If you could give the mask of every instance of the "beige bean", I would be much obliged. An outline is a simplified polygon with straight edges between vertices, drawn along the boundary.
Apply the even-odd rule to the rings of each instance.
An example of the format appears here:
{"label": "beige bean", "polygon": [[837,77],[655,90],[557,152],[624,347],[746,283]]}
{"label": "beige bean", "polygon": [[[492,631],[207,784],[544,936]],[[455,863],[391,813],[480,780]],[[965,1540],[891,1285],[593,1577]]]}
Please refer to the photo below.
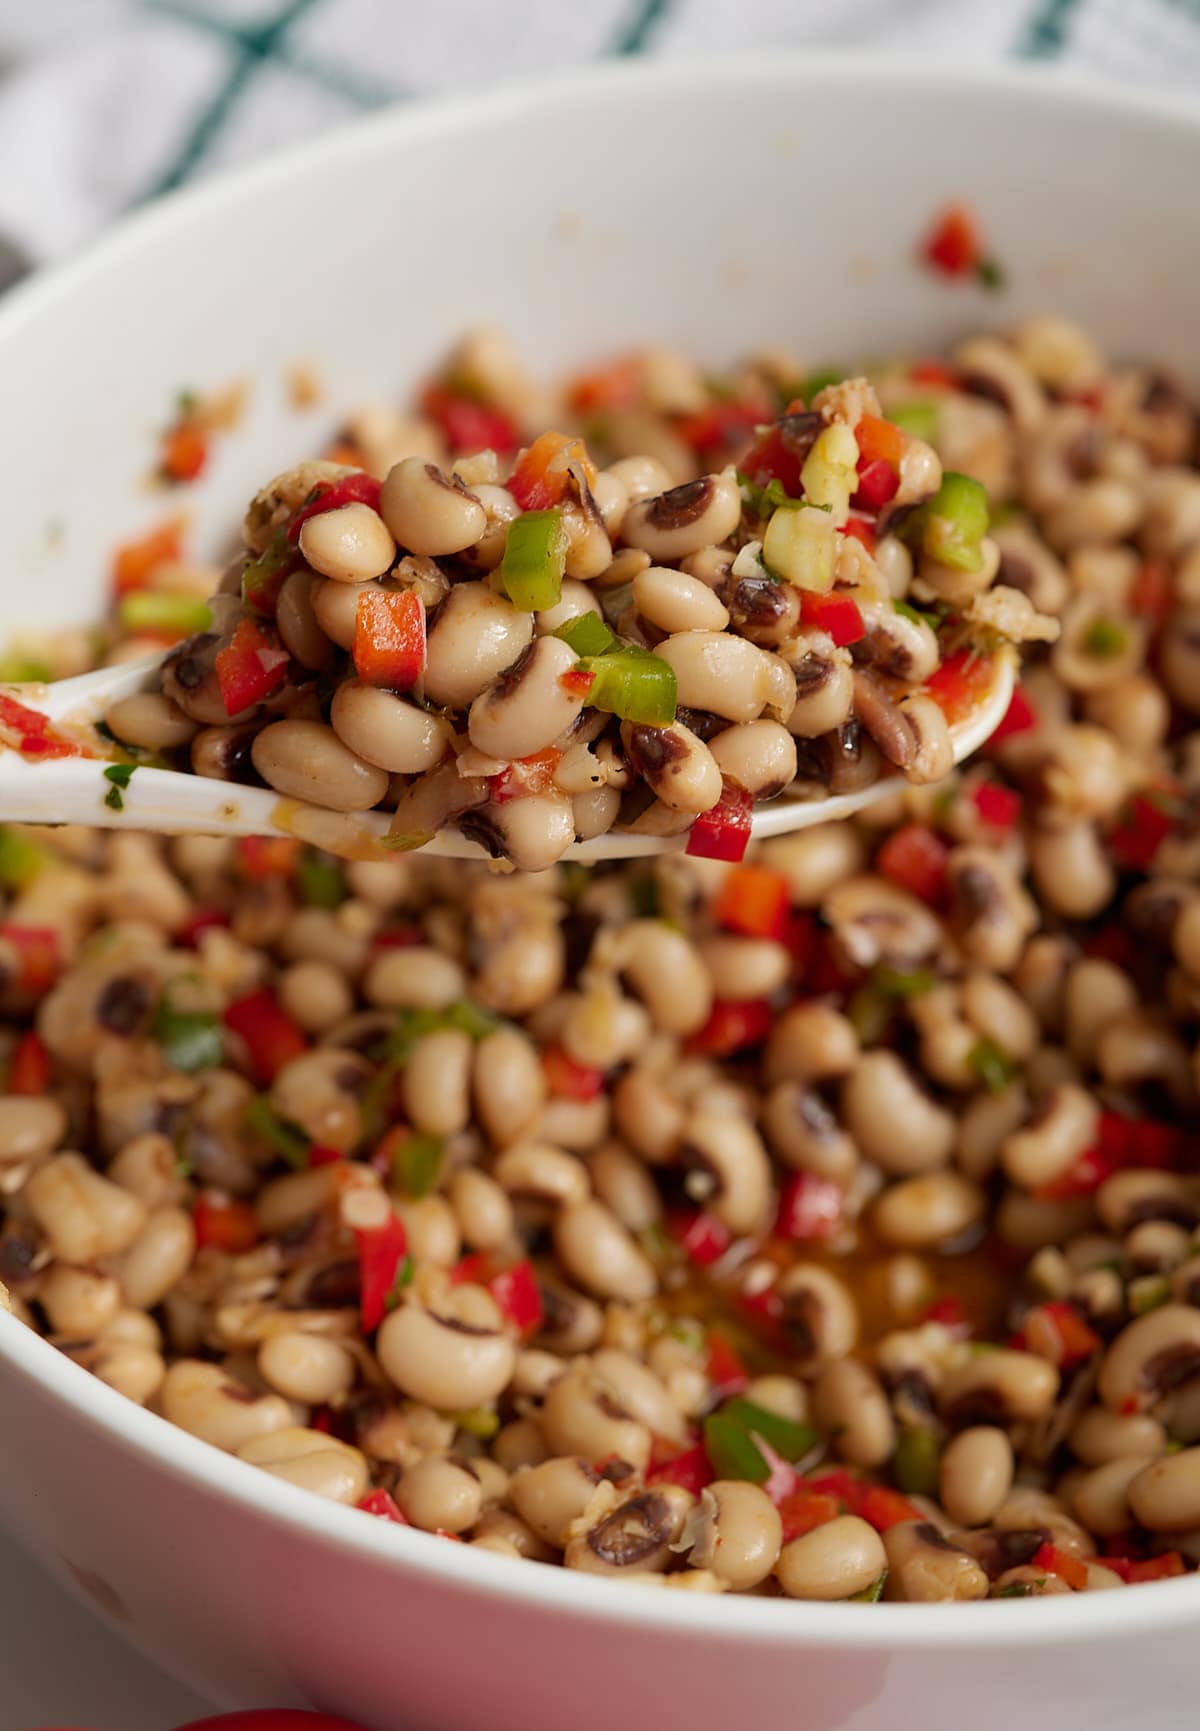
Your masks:
{"label": "beige bean", "polygon": [[426,1531],[463,1532],[474,1525],[482,1510],[483,1496],[480,1482],[466,1465],[449,1458],[432,1455],[406,1468],[396,1488],[396,1500],[402,1512],[413,1525]]}
{"label": "beige bean", "polygon": [[658,1027],[666,1032],[685,1036],[698,1030],[708,1019],[713,999],[711,981],[697,948],[685,935],[659,920],[640,919],[630,922],[621,935],[620,957],[622,970],[630,985],[648,1008]]}
{"label": "beige bean", "polygon": [[518,660],[472,702],[467,727],[472,744],[486,755],[506,761],[526,757],[544,749],[572,726],[582,711],[583,700],[562,686],[561,677],[575,667],[578,657],[566,642],[553,636],[536,638]]}
{"label": "beige bean", "polygon": [[424,1036],[414,1046],[404,1071],[402,1087],[405,1107],[413,1126],[425,1134],[448,1137],[466,1128],[470,1120],[470,1082],[474,1051],[470,1036],[457,1028],[442,1028]]}
{"label": "beige bean", "polygon": [[1132,1482],[1147,1468],[1146,1457],[1140,1454],[1112,1459],[1094,1468],[1079,1479],[1069,1501],[1074,1513],[1091,1533],[1106,1536],[1121,1533],[1135,1522],[1131,1513],[1129,1493]]}
{"label": "beige bean", "polygon": [[162,1385],[167,1370],[162,1354],[153,1348],[115,1343],[104,1349],[92,1365],[93,1373],[101,1380],[137,1404],[146,1405],[155,1397]]}
{"label": "beige bean", "polygon": [[476,1118],[494,1143],[504,1148],[530,1129],[545,1099],[546,1089],[545,1077],[535,1048],[528,1038],[516,1029],[504,1027],[486,1036],[475,1048],[472,1085]]}
{"label": "beige bean", "polygon": [[[498,1325],[498,1313],[490,1327],[473,1321],[465,1330],[457,1313],[442,1315],[410,1301],[389,1313],[381,1324],[375,1346],[382,1370],[401,1391],[440,1410],[461,1412],[492,1403],[508,1384],[515,1364],[516,1347]],[[471,1289],[464,1286],[454,1290],[459,1301]]]}
{"label": "beige bean", "polygon": [[464,1167],[452,1175],[449,1186],[448,1199],[458,1218],[464,1242],[474,1251],[499,1250],[513,1242],[515,1229],[512,1204],[507,1194],[493,1178],[476,1168]]}
{"label": "beige bean", "polygon": [[380,586],[372,583],[350,584],[319,578],[311,582],[309,599],[315,624],[332,643],[348,653],[352,650],[357,625],[358,603],[363,594],[377,590]]}
{"label": "beige bean", "polygon": [[154,1309],[185,1274],[191,1263],[196,1247],[196,1235],[191,1213],[181,1207],[166,1204],[150,1213],[139,1236],[121,1258],[117,1266],[118,1277],[127,1303],[148,1311]]}
{"label": "beige bean", "polygon": [[717,1111],[701,1109],[690,1118],[684,1130],[680,1154],[690,1173],[684,1185],[691,1197],[714,1214],[736,1237],[761,1229],[771,1202],[772,1176],[767,1150],[753,1125],[740,1117]]}
{"label": "beige bean", "polygon": [[1061,828],[1037,827],[1029,837],[1029,858],[1034,881],[1042,898],[1055,912],[1072,919],[1091,919],[1109,904],[1114,892],[1116,880],[1113,867],[1092,824],[1079,823]]}
{"label": "beige bean", "polygon": [[165,695],[159,692],[140,692],[123,699],[110,707],[105,716],[106,725],[125,743],[155,752],[178,749],[190,743],[198,731],[198,724]]}
{"label": "beige bean", "polygon": [[844,1357],[853,1350],[858,1337],[859,1323],[855,1303],[845,1284],[832,1272],[816,1264],[798,1263],[785,1271],[778,1279],[775,1290],[782,1303],[781,1321],[795,1372],[800,1375],[813,1375],[827,1363]]}
{"label": "beige bean", "polygon": [[684,1106],[671,1092],[662,1079],[636,1064],[618,1079],[613,1090],[613,1107],[617,1126],[624,1139],[645,1160],[652,1164],[661,1164],[670,1159],[676,1148],[686,1117]]}
{"label": "beige bean", "polygon": [[545,1563],[558,1561],[553,1549],[543,1541],[520,1519],[506,1510],[497,1508],[485,1510],[477,1524],[470,1542],[475,1547],[490,1550],[502,1555],[521,1557],[527,1560]]}
{"label": "beige bean", "polygon": [[736,530],[741,518],[741,498],[734,470],[730,469],[684,483],[658,495],[634,501],[624,516],[621,534],[625,543],[648,553],[652,559],[674,563],[706,547],[720,545]]}
{"label": "beige bean", "polygon": [[982,1567],[967,1551],[945,1539],[930,1522],[905,1522],[892,1527],[882,1538],[889,1570],[886,1594],[887,1598],[913,1602],[945,1602],[981,1599],[988,1595],[988,1578]]}
{"label": "beige bean", "polygon": [[956,1524],[968,1527],[987,1525],[1011,1491],[1014,1472],[1013,1448],[1006,1432],[993,1425],[972,1426],[960,1432],[948,1442],[939,1462],[939,1493],[943,1507]]}
{"label": "beige bean", "polygon": [[566,1206],[584,1203],[590,1194],[590,1184],[586,1167],[571,1154],[548,1143],[522,1141],[506,1148],[497,1158],[492,1172],[496,1180],[511,1196]]}
{"label": "beige bean", "polygon": [[940,1388],[940,1402],[943,1413],[957,1423],[973,1419],[984,1422],[1034,1420],[1044,1417],[1052,1406],[1059,1387],[1059,1373],[1055,1366],[1032,1353],[999,1347],[970,1358],[947,1371]]}
{"label": "beige bean", "polygon": [[769,1373],[751,1378],[745,1392],[745,1398],[753,1404],[798,1423],[807,1422],[809,1415],[809,1399],[807,1386],[796,1378],[777,1373]]}
{"label": "beige bean", "polygon": [[388,790],[387,772],[363,760],[345,746],[331,728],[315,721],[284,720],[271,723],[255,736],[251,753],[255,767],[272,788],[290,797],[333,810],[350,812],[365,810],[379,803]]}
{"label": "beige bean", "polygon": [[466,980],[463,968],[455,959],[430,945],[382,949],[369,966],[362,983],[363,996],[371,1003],[389,1009],[443,1010],[466,996]]}
{"label": "beige bean", "polygon": [[[276,625],[285,648],[301,666],[316,671],[325,668],[332,659],[334,644],[321,626],[315,611],[314,594],[322,579],[305,570],[297,570],[287,577],[280,591],[276,609]],[[357,607],[357,590],[354,599]]]}
{"label": "beige bean", "polygon": [[645,1165],[618,1143],[610,1142],[594,1150],[589,1159],[589,1168],[594,1189],[599,1199],[629,1231],[640,1232],[654,1225],[662,1216],[662,1203],[658,1190]]}
{"label": "beige bean", "polygon": [[613,462],[603,473],[620,481],[631,503],[651,498],[668,490],[671,480],[671,473],[664,463],[652,455],[631,455]]}
{"label": "beige bean", "polygon": [[699,941],[700,953],[712,979],[715,995],[721,1000],[746,1000],[770,996],[786,983],[791,971],[791,958],[785,946],[770,939],[720,934]]}
{"label": "beige bean", "polygon": [[638,1359],[626,1352],[604,1347],[594,1354],[591,1361],[592,1373],[611,1393],[629,1414],[647,1426],[654,1435],[682,1445],[687,1441],[688,1431],[683,1416],[657,1375]]}
{"label": "beige bean", "polygon": [[607,1575],[658,1573],[671,1565],[691,1503],[690,1495],[680,1487],[668,1484],[635,1493],[595,1521],[585,1532],[575,1534],[567,1543],[563,1560],[566,1567]]}
{"label": "beige bean", "polygon": [[360,1055],[342,1047],[324,1046],[303,1054],[287,1063],[277,1074],[268,1093],[273,1108],[280,1117],[301,1127],[313,1143],[347,1154],[354,1148],[364,1134],[360,1094],[371,1074],[370,1066]]}
{"label": "beige bean", "polygon": [[721,631],[729,624],[729,613],[713,590],[699,578],[669,567],[652,566],[634,577],[632,588],[633,603],[641,617],[667,634],[694,629]]}
{"label": "beige bean", "polygon": [[331,727],[343,745],[363,761],[391,773],[414,775],[433,769],[449,753],[454,732],[446,718],[426,711],[393,692],[357,679],[342,682],[334,693],[330,714]]}
{"label": "beige bean", "polygon": [[784,661],[742,638],[726,633],[696,630],[673,634],[654,651],[675,670],[679,704],[715,714],[737,723],[753,722],[766,710],[774,720],[787,719],[795,705],[795,676]]}
{"label": "beige bean", "polygon": [[266,1236],[276,1236],[330,1206],[338,1195],[340,1180],[338,1171],[330,1165],[294,1173],[290,1173],[268,1182],[259,1192],[254,1201],[261,1232]]}
{"label": "beige bean", "polygon": [[293,1412],[287,1401],[274,1394],[257,1395],[220,1365],[184,1358],[176,1360],[168,1370],[159,1395],[163,1415],[171,1422],[219,1448],[237,1454],[250,1441],[293,1426]]}
{"label": "beige bean", "polygon": [[1094,1099],[1088,1092],[1072,1083],[1063,1083],[1053,1089],[1038,1109],[1029,1125],[1007,1137],[1001,1152],[1001,1163],[1006,1173],[1013,1181],[1031,1189],[1054,1181],[1070,1169],[1080,1154],[1094,1142],[1099,1121],[1099,1109]]}
{"label": "beige bean", "polygon": [[396,556],[396,546],[381,516],[366,503],[353,502],[306,518],[300,529],[299,547],[308,565],[319,574],[336,581],[357,584],[379,577],[389,570]]}
{"label": "beige bean", "polygon": [[1117,1413],[1100,1406],[1091,1406],[1078,1418],[1068,1434],[1067,1442],[1075,1457],[1086,1466],[1099,1467],[1119,1458],[1137,1456],[1144,1459],[1160,1454],[1165,1447],[1166,1433],[1160,1421],[1148,1413]]}
{"label": "beige bean", "polygon": [[379,511],[396,542],[411,553],[436,557],[461,552],[481,541],[487,529],[487,517],[483,506],[455,475],[448,478],[436,465],[416,456],[406,457],[389,471],[382,485]]}
{"label": "beige bean", "polygon": [[295,962],[278,977],[277,989],[281,1007],[309,1033],[323,1033],[345,1019],[353,1010],[354,998],[350,983],[339,969],[320,959]]}
{"label": "beige bean", "polygon": [[641,726],[626,722],[621,727],[621,742],[630,767],[672,811],[695,813],[706,811],[719,802],[723,789],[722,774],[708,746],[680,721],[666,727]]}
{"label": "beige bean", "polygon": [[879,1049],[864,1053],[842,1086],[842,1110],[845,1126],[864,1154],[891,1175],[919,1174],[946,1163],[952,1150],[956,1128],[953,1116],[937,1104],[918,1085],[900,1058],[891,1050]]}
{"label": "beige bean", "polygon": [[481,582],[456,583],[429,623],[426,652],[425,695],[432,703],[454,709],[468,706],[520,657],[533,639],[532,615],[514,608],[510,601]]}
{"label": "beige bean", "polygon": [[446,1199],[437,1193],[413,1201],[393,1199],[393,1205],[405,1228],[409,1251],[418,1263],[427,1261],[443,1268],[452,1267],[461,1254],[461,1235],[457,1217]]}
{"label": "beige bean", "polygon": [[588,1200],[562,1207],[553,1225],[556,1252],[570,1275],[598,1298],[634,1300],[652,1298],[659,1283],[653,1266],[615,1216],[600,1201]]}
{"label": "beige bean", "polygon": [[857,830],[845,823],[826,823],[799,832],[765,841],[761,850],[762,862],[787,878],[791,902],[798,907],[812,908],[820,905],[835,885],[861,871],[865,858],[865,844]]}
{"label": "beige bean", "polygon": [[571,1527],[583,1514],[595,1493],[598,1478],[587,1462],[573,1456],[556,1456],[516,1472],[511,1482],[509,1497],[518,1514],[543,1540],[561,1550],[567,1544]]}
{"label": "beige bean", "polygon": [[782,1546],[775,1568],[775,1576],[787,1597],[809,1600],[845,1600],[869,1588],[889,1565],[883,1542],[873,1528],[857,1516],[839,1516]]}
{"label": "beige bean", "polygon": [[67,1116],[61,1102],[50,1096],[1,1095],[0,1100],[0,1164],[34,1162],[53,1152],[65,1135],[67,1128]]}
{"label": "beige bean", "polygon": [[265,1381],[287,1399],[311,1405],[325,1405],[350,1391],[357,1377],[354,1357],[341,1342],[299,1330],[283,1330],[266,1337],[259,1349],[256,1365]]}
{"label": "beige bean", "polygon": [[910,1249],[931,1249],[954,1241],[977,1227],[985,1216],[987,1203],[983,1190],[971,1180],[956,1172],[946,1171],[919,1175],[891,1185],[883,1193],[872,1210],[872,1221],[876,1230],[888,1243]]}
{"label": "beige bean", "polygon": [[797,752],[794,737],[779,721],[761,719],[723,730],[709,745],[712,756],[723,776],[730,778],[759,800],[773,799],[795,779],[797,771]]}
{"label": "beige bean", "polygon": [[298,1426],[290,1426],[270,1433],[251,1437],[236,1450],[239,1458],[260,1467],[273,1475],[330,1500],[346,1504],[355,1504],[368,1488],[369,1476],[366,1459],[361,1452],[325,1433]]}
{"label": "beige bean", "polygon": [[1189,1305],[1170,1302],[1129,1322],[1110,1344],[1100,1366],[1097,1387],[1101,1399],[1109,1409],[1121,1415],[1153,1407],[1169,1389],[1174,1388],[1200,1372],[1200,1311]]}
{"label": "beige bean", "polygon": [[67,1262],[85,1264],[126,1251],[142,1231],[146,1218],[146,1207],[128,1191],[100,1175],[77,1153],[62,1153],[35,1169],[27,1180],[23,1194],[34,1220],[45,1236],[54,1255]]}
{"label": "beige bean", "polygon": [[844,1075],[853,1067],[860,1050],[858,1033],[850,1019],[831,1005],[818,1001],[794,1003],[776,1019],[769,1034],[764,1056],[764,1077],[769,1086],[787,1080],[815,1083]]}
{"label": "beige bean", "polygon": [[1164,1533],[1187,1532],[1200,1527],[1200,1447],[1190,1447],[1150,1462],[1138,1462],[1139,1469],[1128,1485],[1128,1501],[1139,1523],[1150,1531]]}
{"label": "beige bean", "polygon": [[628,1411],[587,1365],[581,1364],[554,1382],[546,1394],[539,1421],[551,1453],[574,1456],[588,1462],[618,1458],[643,1471],[648,1463],[653,1440],[650,1428]]}
{"label": "beige bean", "polygon": [[37,1299],[44,1310],[53,1332],[72,1339],[91,1340],[101,1333],[116,1317],[122,1303],[122,1289],[117,1279],[110,1275],[60,1262],[52,1264],[38,1279]]}
{"label": "beige bean", "polygon": [[817,1426],[829,1436],[839,1457],[858,1467],[877,1468],[890,1458],[895,1446],[896,1432],[890,1405],[879,1379],[869,1367],[851,1357],[828,1364],[819,1374],[813,1386],[813,1414]]}
{"label": "beige bean", "polygon": [[776,1566],[780,1555],[783,1527],[779,1512],[765,1492],[756,1485],[736,1480],[717,1480],[701,1493],[700,1518],[689,1521],[684,1537],[695,1535],[688,1554],[692,1568],[710,1569],[725,1586],[734,1591],[748,1591],[763,1582]]}

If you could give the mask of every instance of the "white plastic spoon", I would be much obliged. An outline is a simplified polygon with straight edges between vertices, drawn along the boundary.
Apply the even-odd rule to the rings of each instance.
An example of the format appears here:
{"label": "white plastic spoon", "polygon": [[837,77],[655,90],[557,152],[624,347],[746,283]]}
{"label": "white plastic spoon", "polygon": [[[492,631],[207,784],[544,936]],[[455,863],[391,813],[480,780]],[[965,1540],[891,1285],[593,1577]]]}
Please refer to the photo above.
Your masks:
{"label": "white plastic spoon", "polygon": [[[0,746],[0,818],[4,821],[131,828],[169,834],[246,835],[288,833],[347,857],[377,857],[392,816],[389,812],[335,813],[290,800],[271,790],[150,767],[139,767],[116,801],[102,759],[83,757],[29,759]],[[97,723],[119,699],[158,686],[158,656],[105,668],[51,685],[12,685],[0,690],[59,726],[75,730]],[[906,783],[894,774],[856,792],[813,799],[778,798],[754,811],[751,831],[758,840],[849,816],[893,794]],[[964,761],[985,742],[1006,712],[1013,690],[1017,658],[1007,649],[994,658],[994,681],[974,713],[951,728],[956,763]],[[687,833],[667,838],[613,832],[569,847],[566,858],[592,862],[684,850]],[[434,837],[421,851],[429,856],[486,859],[483,848],[448,829]]]}

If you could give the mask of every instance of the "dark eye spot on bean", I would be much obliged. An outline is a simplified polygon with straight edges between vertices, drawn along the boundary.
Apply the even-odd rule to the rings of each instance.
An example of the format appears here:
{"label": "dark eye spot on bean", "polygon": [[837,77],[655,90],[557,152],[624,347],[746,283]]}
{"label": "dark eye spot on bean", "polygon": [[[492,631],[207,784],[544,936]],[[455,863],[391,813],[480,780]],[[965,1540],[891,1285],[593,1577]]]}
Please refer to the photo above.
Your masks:
{"label": "dark eye spot on bean", "polygon": [[258,1397],[255,1391],[243,1385],[231,1382],[227,1382],[221,1385],[220,1391],[223,1397],[241,1404],[253,1404]]}
{"label": "dark eye spot on bean", "polygon": [[97,1021],[108,1030],[122,1036],[130,1036],[139,1029],[150,1007],[151,991],[145,981],[134,976],[119,976],[107,982],[97,997],[95,1011]]}
{"label": "dark eye spot on bean", "polygon": [[1139,1380],[1144,1389],[1165,1393],[1180,1387],[1200,1374],[1200,1350],[1188,1342],[1166,1348],[1149,1358],[1143,1366]]}
{"label": "dark eye spot on bean", "polygon": [[913,1536],[923,1544],[937,1550],[957,1554],[961,1552],[961,1547],[946,1539],[932,1523],[923,1521],[916,1524]]}
{"label": "dark eye spot on bean", "polygon": [[672,764],[687,760],[689,753],[687,745],[673,729],[648,726],[633,726],[630,730],[627,747],[629,759],[635,770],[646,779],[663,774]]}
{"label": "dark eye spot on bean", "polygon": [[438,1324],[447,1329],[459,1334],[476,1337],[490,1337],[496,1332],[494,1329],[479,1325],[472,1325],[459,1318],[431,1313]]}
{"label": "dark eye spot on bean", "polygon": [[649,526],[665,531],[688,526],[703,516],[708,507],[713,487],[711,478],[703,477],[668,490],[649,501],[646,506],[646,521]]}
{"label": "dark eye spot on bean", "polygon": [[1036,574],[1032,561],[1021,555],[1005,551],[1001,556],[996,580],[999,584],[1014,588],[1025,594],[1030,594],[1036,580]]}
{"label": "dark eye spot on bean", "polygon": [[807,410],[784,415],[778,424],[781,443],[788,452],[802,463],[809,453],[824,425],[823,419],[819,412]]}
{"label": "dark eye spot on bean", "polygon": [[517,687],[525,675],[536,650],[538,639],[535,638],[508,667],[501,672],[492,689],[496,698],[501,698]]}
{"label": "dark eye spot on bean", "polygon": [[484,848],[491,858],[497,859],[505,857],[506,841],[495,819],[481,812],[468,812],[458,817],[457,826],[461,834],[467,839],[474,841]]}
{"label": "dark eye spot on bean", "polygon": [[15,1231],[0,1238],[0,1280],[11,1286],[19,1286],[27,1281],[35,1271],[39,1248],[35,1240]]}
{"label": "dark eye spot on bean", "polygon": [[661,1548],[670,1530],[672,1513],[666,1499],[658,1492],[645,1492],[614,1510],[588,1533],[588,1546],[600,1560],[614,1567],[628,1567],[643,1561]]}
{"label": "dark eye spot on bean", "polygon": [[601,1389],[595,1394],[594,1403],[599,1410],[607,1416],[617,1421],[624,1421],[629,1419],[630,1415],[626,1408],[611,1394],[606,1390]]}
{"label": "dark eye spot on bean", "polygon": [[1022,1567],[1030,1563],[1040,1547],[1050,1538],[1049,1530],[1042,1528],[1015,1530],[996,1529],[971,1535],[966,1541],[967,1547],[992,1581],[1013,1568]]}
{"label": "dark eye spot on bean", "polygon": [[1153,1221],[1169,1222],[1187,1228],[1193,1227],[1197,1221],[1197,1209],[1184,1197],[1169,1193],[1156,1196],[1151,1195],[1137,1199],[1126,1211],[1122,1229],[1127,1230],[1135,1225]]}
{"label": "dark eye spot on bean", "polygon": [[676,712],[676,720],[703,741],[707,743],[729,727],[729,720],[707,711],[679,706]]}
{"label": "dark eye spot on bean", "polygon": [[998,892],[995,880],[983,867],[975,864],[966,864],[953,877],[953,886],[961,915],[968,920],[981,919],[994,916],[1002,904],[1002,898]]}
{"label": "dark eye spot on bean", "polygon": [[828,686],[836,674],[836,664],[830,660],[815,654],[807,654],[794,670],[796,679],[798,700],[816,695]]}
{"label": "dark eye spot on bean", "polygon": [[351,1260],[342,1260],[329,1265],[315,1273],[308,1283],[303,1302],[307,1306],[324,1309],[337,1309],[354,1307],[359,1303],[360,1279],[357,1263]]}
{"label": "dark eye spot on bean", "polygon": [[963,388],[973,396],[995,403],[1007,412],[1011,412],[1011,400],[1009,394],[1000,381],[988,374],[981,372],[963,373],[960,381]]}

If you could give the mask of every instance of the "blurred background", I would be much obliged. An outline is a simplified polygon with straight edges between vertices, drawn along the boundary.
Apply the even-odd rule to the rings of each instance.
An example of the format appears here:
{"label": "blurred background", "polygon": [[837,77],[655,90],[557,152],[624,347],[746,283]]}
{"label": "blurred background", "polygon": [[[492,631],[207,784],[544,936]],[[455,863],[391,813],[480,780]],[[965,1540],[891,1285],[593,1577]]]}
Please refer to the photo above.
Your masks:
{"label": "blurred background", "polygon": [[[124,210],[150,197],[326,129],[386,103],[482,87],[514,78],[539,78],[608,58],[677,56],[829,47],[974,66],[1021,58],[1131,83],[1200,92],[1200,0],[498,0],[89,0],[0,0],[0,283],[28,264],[61,256],[96,236]],[[593,165],[599,140],[577,141]]]}

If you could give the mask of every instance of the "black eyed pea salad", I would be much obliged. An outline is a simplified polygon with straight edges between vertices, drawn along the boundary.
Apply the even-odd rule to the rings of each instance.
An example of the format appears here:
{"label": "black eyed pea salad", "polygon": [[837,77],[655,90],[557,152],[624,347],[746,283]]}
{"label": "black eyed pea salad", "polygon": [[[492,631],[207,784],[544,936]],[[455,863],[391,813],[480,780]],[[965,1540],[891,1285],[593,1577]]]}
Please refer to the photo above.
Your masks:
{"label": "black eyed pea salad", "polygon": [[982,699],[1001,643],[1056,633],[1021,592],[995,583],[1000,560],[980,482],[944,468],[930,443],[885,417],[871,383],[853,378],[784,401],[766,383],[740,410],[736,459],[706,470],[705,430],[694,433],[688,478],[647,449],[599,463],[581,432],[542,431],[528,442],[497,409],[458,419],[434,391],[459,447],[436,462],[421,450],[401,456],[379,475],[329,459],[304,463],[269,482],[252,500],[244,525],[245,553],[224,576],[208,626],[169,654],[158,699],[136,698],[113,709],[107,724],[126,744],[162,751],[198,774],[267,784],[280,793],[279,825],[289,828],[288,801],[344,812],[391,810],[387,847],[413,851],[451,827],[518,869],[543,870],[574,844],[616,829],[641,836],[688,835],[692,854],[735,861],[744,855],[756,801],[859,790],[893,769],[920,783],[939,780],[954,764],[949,725]]}
{"label": "black eyed pea salad", "polygon": [[[817,1600],[954,1602],[1113,1590],[1192,1573],[1200,1563],[1200,481],[1196,405],[1165,372],[1106,360],[1078,327],[1045,317],[873,375],[881,422],[914,430],[943,468],[987,488],[997,583],[1058,626],[1027,643],[1022,684],[984,756],[859,818],[758,844],[743,861],[678,854],[590,869],[568,861],[512,875],[408,852],[344,861],[292,837],[159,839],[121,831],[0,829],[0,1293],[15,1316],[112,1387],[229,1454],[377,1520],[501,1554],[658,1588]],[[609,467],[648,452],[674,488],[741,465],[795,397],[823,400],[792,359],[771,355],[716,381],[671,355],[636,356],[574,381],[550,408],[492,339],[472,339],[410,417],[366,409],[341,433],[342,476],[388,476],[411,454],[451,474],[456,450],[531,448],[537,424],[574,424]],[[108,629],[107,655],[133,653],[179,592],[178,548],[163,538],[160,557],[123,550],[118,573],[138,573],[142,638]],[[932,615],[932,564],[923,528],[915,551],[889,530],[905,604]],[[321,592],[311,565],[280,582],[272,631],[295,660],[287,594]],[[227,762],[242,765],[270,730],[255,711]],[[519,609],[458,567],[448,591]],[[278,531],[276,500],[251,517],[262,560]],[[214,711],[221,684],[192,645],[174,670],[195,659]],[[65,640],[25,649],[48,658],[83,653]],[[619,640],[656,656],[622,613]],[[314,502],[302,481],[278,521]],[[200,722],[174,707],[180,746]]]}

